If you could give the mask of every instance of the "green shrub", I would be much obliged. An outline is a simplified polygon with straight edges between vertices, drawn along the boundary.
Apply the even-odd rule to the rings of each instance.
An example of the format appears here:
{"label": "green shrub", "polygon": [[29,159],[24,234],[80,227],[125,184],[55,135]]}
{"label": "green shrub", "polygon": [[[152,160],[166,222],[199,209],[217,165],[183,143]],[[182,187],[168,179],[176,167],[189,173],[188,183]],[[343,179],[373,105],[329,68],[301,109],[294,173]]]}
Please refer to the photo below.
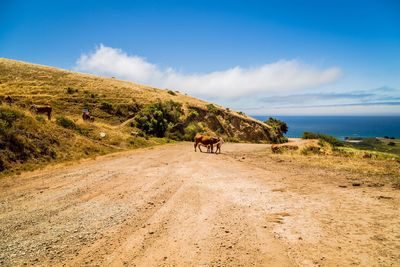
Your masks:
{"label": "green shrub", "polygon": [[71,120],[63,116],[58,116],[56,119],[56,123],[61,126],[68,129],[77,130],[78,128],[76,124]]}
{"label": "green shrub", "polygon": [[342,146],[343,144],[341,141],[334,137],[329,135],[317,133],[308,132],[304,132],[302,138],[305,139],[319,139],[324,141],[334,146]]}
{"label": "green shrub", "polygon": [[190,121],[195,120],[199,117],[199,113],[195,110],[194,109],[190,109],[188,114],[187,119]]}
{"label": "green shrub", "polygon": [[6,108],[1,108],[0,111],[0,133],[6,131],[6,129],[12,127],[12,126],[17,119],[17,118],[25,116],[24,115],[24,114],[18,111],[12,109]]}
{"label": "green shrub", "polygon": [[134,118],[135,122],[135,126],[142,130],[147,134],[156,136],[157,137],[164,137],[170,123],[173,125],[179,122],[180,117],[183,113],[181,103],[176,102],[169,100],[171,101],[163,102],[159,101],[155,103],[145,106]]}
{"label": "green shrub", "polygon": [[139,104],[135,102],[127,104],[120,104],[116,106],[115,111],[115,115],[120,116],[118,117],[132,118],[140,109],[141,108]]}
{"label": "green shrub", "polygon": [[183,139],[187,141],[193,141],[194,138],[196,134],[204,131],[204,130],[199,123],[194,122],[190,122],[184,129],[184,134]]}
{"label": "green shrub", "polygon": [[170,90],[166,91],[168,92],[168,94],[175,96],[176,96],[176,93],[174,91]]}
{"label": "green shrub", "polygon": [[114,110],[113,105],[110,103],[106,102],[102,102],[100,106],[100,109],[110,114],[112,114]]}
{"label": "green shrub", "polygon": [[44,117],[42,116],[35,116],[35,118],[38,122],[43,123],[47,122],[46,121]]}
{"label": "green shrub", "polygon": [[206,105],[206,107],[209,112],[214,114],[217,113],[218,109],[218,108],[213,105],[213,104],[210,104]]}
{"label": "green shrub", "polygon": [[394,142],[389,142],[388,145],[391,146],[396,146],[396,143]]}

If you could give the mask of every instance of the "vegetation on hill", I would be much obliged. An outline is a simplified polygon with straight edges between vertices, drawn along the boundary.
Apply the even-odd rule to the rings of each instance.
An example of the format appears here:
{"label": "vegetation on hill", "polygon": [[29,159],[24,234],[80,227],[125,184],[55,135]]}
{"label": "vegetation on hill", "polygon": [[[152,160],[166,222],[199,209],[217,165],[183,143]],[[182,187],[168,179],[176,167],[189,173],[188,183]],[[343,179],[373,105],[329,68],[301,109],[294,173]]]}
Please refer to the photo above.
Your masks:
{"label": "vegetation on hill", "polygon": [[341,141],[332,136],[318,133],[304,132],[303,135],[303,139],[315,139],[319,140],[318,144],[311,147],[307,146],[300,151],[304,154],[330,154],[339,156],[364,158],[385,159],[395,160],[400,162],[400,140],[391,138],[357,138],[355,142],[349,142],[349,138],[347,141]]}
{"label": "vegetation on hill", "polygon": [[[0,107],[1,147],[5,152],[1,154],[1,171],[18,169],[24,165],[53,161],[73,159],[125,149],[167,142],[169,140],[184,140],[191,141],[197,132],[206,132],[219,135],[230,141],[281,143],[286,140],[281,128],[260,122],[245,115],[186,95],[175,91],[158,89],[111,78],[105,78],[0,58],[0,103]],[[32,114],[28,111],[31,104],[42,105],[50,105],[53,110],[53,118],[49,122],[44,116]],[[83,121],[82,112],[85,108],[94,118],[94,122]],[[7,96],[12,97],[12,106],[7,105]]]}
{"label": "vegetation on hill", "polygon": [[400,155],[400,139],[390,138],[360,138],[359,141],[361,141],[356,143],[348,142],[344,142],[344,146],[346,147],[363,150],[374,151],[394,154],[399,155]]}
{"label": "vegetation on hill", "polygon": [[288,129],[288,127],[287,123],[281,120],[274,118],[271,117],[266,121],[264,123],[270,126],[276,130],[278,132],[282,134],[282,135],[287,133]]}
{"label": "vegetation on hill", "polygon": [[309,132],[304,132],[302,138],[305,139],[318,139],[328,143],[334,146],[343,146],[343,142],[332,136],[324,134]]}

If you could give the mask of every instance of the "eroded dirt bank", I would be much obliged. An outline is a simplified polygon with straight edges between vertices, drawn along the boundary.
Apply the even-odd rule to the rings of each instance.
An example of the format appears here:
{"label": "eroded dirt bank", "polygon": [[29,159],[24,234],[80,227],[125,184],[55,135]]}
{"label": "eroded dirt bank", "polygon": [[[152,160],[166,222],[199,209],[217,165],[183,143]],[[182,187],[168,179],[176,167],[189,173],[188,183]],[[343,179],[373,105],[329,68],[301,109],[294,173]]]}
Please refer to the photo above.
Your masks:
{"label": "eroded dirt bank", "polygon": [[252,266],[398,266],[400,262],[400,208],[399,191],[390,187],[344,186],[347,174],[321,169],[301,167],[290,161],[277,161],[263,153],[270,148],[266,145],[236,144],[224,144],[222,155],[195,153],[190,143],[141,150],[109,156],[72,166],[58,168],[2,179],[0,185],[0,265],[61,265],[74,266],[85,265],[96,266]]}

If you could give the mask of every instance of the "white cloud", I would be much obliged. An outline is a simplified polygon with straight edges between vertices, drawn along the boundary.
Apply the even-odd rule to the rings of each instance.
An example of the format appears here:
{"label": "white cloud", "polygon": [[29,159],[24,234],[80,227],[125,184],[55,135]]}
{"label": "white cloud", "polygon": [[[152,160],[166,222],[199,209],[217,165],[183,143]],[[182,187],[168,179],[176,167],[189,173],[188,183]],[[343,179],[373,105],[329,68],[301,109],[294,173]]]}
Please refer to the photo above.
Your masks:
{"label": "white cloud", "polygon": [[75,70],[102,75],[114,76],[119,78],[163,88],[167,88],[180,90],[194,96],[209,98],[229,99],[243,96],[273,94],[286,92],[291,93],[305,89],[311,89],[337,80],[341,74],[340,68],[318,69],[309,65],[304,64],[296,60],[283,60],[253,68],[243,68],[238,66],[225,70],[199,74],[186,74],[177,71],[171,68],[163,69],[141,57],[127,54],[121,50],[101,45],[94,52],[87,54],[83,54],[78,60]]}

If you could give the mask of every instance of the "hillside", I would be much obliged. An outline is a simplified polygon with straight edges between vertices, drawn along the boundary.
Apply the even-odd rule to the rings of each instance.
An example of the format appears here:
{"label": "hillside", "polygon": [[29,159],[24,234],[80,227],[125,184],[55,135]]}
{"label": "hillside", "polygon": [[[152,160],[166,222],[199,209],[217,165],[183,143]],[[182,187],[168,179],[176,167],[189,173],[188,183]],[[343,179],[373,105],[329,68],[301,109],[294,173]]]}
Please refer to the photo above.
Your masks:
{"label": "hillside", "polygon": [[[3,152],[0,156],[0,172],[9,170],[24,169],[30,164],[34,166],[40,162],[46,163],[50,161],[75,159],[120,150],[182,140],[191,141],[196,132],[207,132],[220,135],[229,141],[279,143],[285,140],[282,134],[275,128],[226,108],[191,97],[177,91],[159,89],[120,80],[79,73],[7,59],[0,59],[0,99],[2,103],[0,107],[0,147]],[[29,110],[32,104],[41,105],[50,105],[53,110],[50,122],[44,115],[32,114]],[[88,109],[94,118],[94,122],[82,121],[82,109]],[[9,95],[12,99],[12,104],[8,106],[6,99]]]}

